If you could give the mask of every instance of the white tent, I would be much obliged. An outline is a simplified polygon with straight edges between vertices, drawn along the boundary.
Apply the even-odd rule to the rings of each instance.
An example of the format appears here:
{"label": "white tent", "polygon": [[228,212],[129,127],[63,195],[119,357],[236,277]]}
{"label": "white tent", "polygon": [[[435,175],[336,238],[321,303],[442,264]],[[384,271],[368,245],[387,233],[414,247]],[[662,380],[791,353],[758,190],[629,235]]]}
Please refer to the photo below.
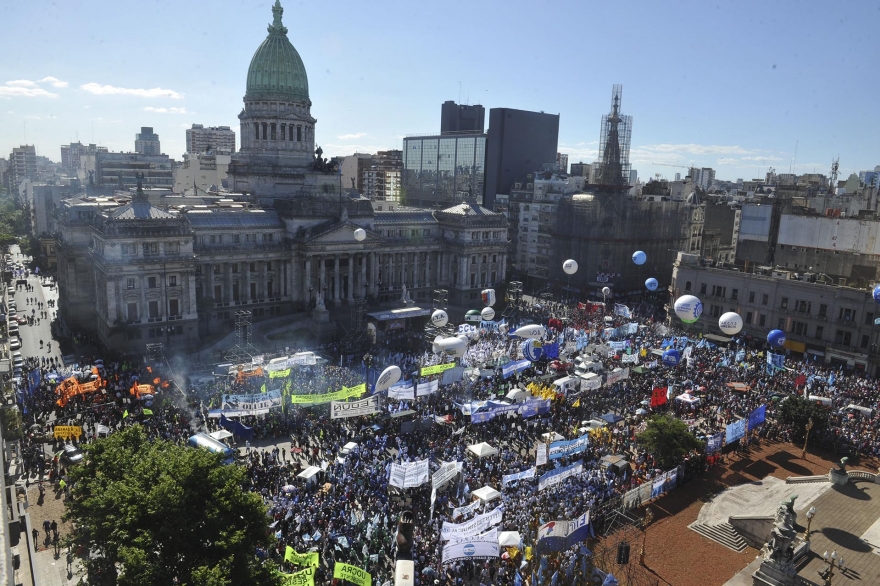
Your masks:
{"label": "white tent", "polygon": [[472,495],[477,498],[484,502],[488,502],[497,498],[501,498],[501,493],[488,485],[472,492]]}
{"label": "white tent", "polygon": [[227,430],[222,429],[215,432],[208,434],[211,437],[219,441],[233,436],[233,434]]}
{"label": "white tent", "polygon": [[511,390],[507,393],[506,398],[514,402],[522,402],[526,400],[531,397],[530,393],[524,390],[517,388]]}
{"label": "white tent", "polygon": [[545,442],[550,443],[565,440],[564,436],[563,436],[556,432],[550,432],[542,434],[542,438]]}
{"label": "white tent", "polygon": [[700,398],[694,396],[687,393],[682,394],[677,396],[676,400],[686,403],[690,405],[695,405],[700,403]]}
{"label": "white tent", "polygon": [[518,531],[500,531],[499,534],[499,545],[502,547],[521,547],[521,537]]}
{"label": "white tent", "polygon": [[608,425],[606,421],[602,420],[592,419],[590,420],[581,421],[581,425],[588,427],[592,429],[604,427]]}
{"label": "white tent", "polygon": [[318,473],[322,471],[320,467],[314,466],[310,466],[304,470],[297,475],[298,478],[302,478],[308,481],[313,481]]}
{"label": "white tent", "polygon": [[468,451],[472,452],[475,455],[480,458],[497,454],[498,450],[485,442],[481,442],[481,443],[468,446]]}

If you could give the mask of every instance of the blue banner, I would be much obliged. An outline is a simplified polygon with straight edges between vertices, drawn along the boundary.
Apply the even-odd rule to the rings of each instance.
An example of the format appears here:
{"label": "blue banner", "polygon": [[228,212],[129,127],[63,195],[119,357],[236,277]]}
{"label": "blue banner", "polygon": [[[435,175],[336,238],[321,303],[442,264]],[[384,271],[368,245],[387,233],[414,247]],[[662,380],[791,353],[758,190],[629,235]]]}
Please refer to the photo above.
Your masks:
{"label": "blue banner", "polygon": [[744,418],[732,423],[727,423],[726,434],[726,443],[731,443],[745,436],[746,419]]}
{"label": "blue banner", "polygon": [[632,316],[630,309],[626,305],[620,304],[614,304],[614,314],[620,316],[627,318],[631,318]]}
{"label": "blue banner", "polygon": [[757,429],[756,428],[765,422],[766,412],[766,405],[762,405],[750,413],[748,420],[749,424],[749,430]]}
{"label": "blue banner", "polygon": [[576,439],[565,441],[552,442],[549,447],[549,459],[553,460],[579,453],[585,451],[589,444],[589,439],[586,434]]}
{"label": "blue banner", "polygon": [[768,352],[767,355],[767,362],[768,368],[772,367],[774,369],[784,369],[784,355],[780,354],[775,354]]}
{"label": "blue banner", "polygon": [[713,453],[721,450],[724,434],[719,432],[719,433],[709,437],[707,441],[707,453]]}
{"label": "blue banner", "polygon": [[528,360],[521,360],[517,361],[513,361],[506,364],[502,367],[502,375],[505,379],[517,372],[519,372],[528,368],[531,366],[531,362]]}
{"label": "blue banner", "polygon": [[550,344],[545,344],[543,347],[544,354],[546,358],[551,359],[557,359],[559,356],[559,343],[555,342]]}
{"label": "blue banner", "polygon": [[28,376],[28,393],[33,394],[38,388],[40,384],[41,380],[40,368],[38,368],[31,371]]}

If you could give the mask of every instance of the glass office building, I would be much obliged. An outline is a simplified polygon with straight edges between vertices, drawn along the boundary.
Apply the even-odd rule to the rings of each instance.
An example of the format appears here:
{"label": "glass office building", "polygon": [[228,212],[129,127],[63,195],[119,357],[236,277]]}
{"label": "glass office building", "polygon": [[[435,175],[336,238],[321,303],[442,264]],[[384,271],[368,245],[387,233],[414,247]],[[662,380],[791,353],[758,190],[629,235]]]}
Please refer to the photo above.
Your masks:
{"label": "glass office building", "polygon": [[401,199],[408,205],[430,207],[449,205],[475,199],[482,202],[485,176],[486,133],[461,132],[445,134],[441,136],[409,136],[404,139],[403,158],[403,175]]}

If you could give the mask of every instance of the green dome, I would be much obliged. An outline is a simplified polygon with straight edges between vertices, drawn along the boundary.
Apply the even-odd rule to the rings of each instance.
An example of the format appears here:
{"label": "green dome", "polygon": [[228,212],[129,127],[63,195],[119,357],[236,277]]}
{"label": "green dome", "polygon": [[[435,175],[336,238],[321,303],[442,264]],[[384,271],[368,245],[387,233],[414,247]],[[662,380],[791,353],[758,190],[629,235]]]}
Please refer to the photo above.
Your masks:
{"label": "green dome", "polygon": [[269,35],[256,51],[252,59],[248,70],[245,100],[309,101],[307,74],[301,58],[287,37],[287,28],[283,26],[281,18],[284,11],[278,0],[272,8],[273,22],[268,28]]}

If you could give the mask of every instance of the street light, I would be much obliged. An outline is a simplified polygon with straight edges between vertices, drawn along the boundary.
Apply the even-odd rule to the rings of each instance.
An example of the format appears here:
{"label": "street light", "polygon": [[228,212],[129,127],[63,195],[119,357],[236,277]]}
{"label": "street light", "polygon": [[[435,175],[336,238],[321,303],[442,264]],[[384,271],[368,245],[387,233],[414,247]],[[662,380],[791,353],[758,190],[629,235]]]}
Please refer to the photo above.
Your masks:
{"label": "street light", "polygon": [[805,425],[806,433],[804,446],[802,452],[802,459],[806,459],[806,452],[810,431],[814,425],[813,419],[809,417],[807,424]]}
{"label": "street light", "polygon": [[641,549],[639,555],[639,561],[640,565],[644,566],[645,564],[646,532],[647,528],[653,519],[654,515],[651,508],[645,508],[645,515],[643,519],[642,527],[643,535],[643,541]]}
{"label": "street light", "polygon": [[834,570],[838,568],[841,572],[845,571],[844,559],[842,557],[838,558],[835,550],[832,552],[830,556],[826,550],[822,555],[824,563],[828,566],[823,570],[818,571],[819,575],[824,579],[824,586],[831,586],[831,580],[834,574]]}
{"label": "street light", "polygon": [[814,517],[816,513],[816,507],[812,505],[808,511],[807,511],[806,515],[808,522],[806,531],[804,535],[804,541],[809,542],[811,530],[810,531],[811,522]]}
{"label": "street light", "polygon": [[312,297],[313,287],[311,286],[308,287],[309,297],[309,308],[311,308],[312,301]]}

